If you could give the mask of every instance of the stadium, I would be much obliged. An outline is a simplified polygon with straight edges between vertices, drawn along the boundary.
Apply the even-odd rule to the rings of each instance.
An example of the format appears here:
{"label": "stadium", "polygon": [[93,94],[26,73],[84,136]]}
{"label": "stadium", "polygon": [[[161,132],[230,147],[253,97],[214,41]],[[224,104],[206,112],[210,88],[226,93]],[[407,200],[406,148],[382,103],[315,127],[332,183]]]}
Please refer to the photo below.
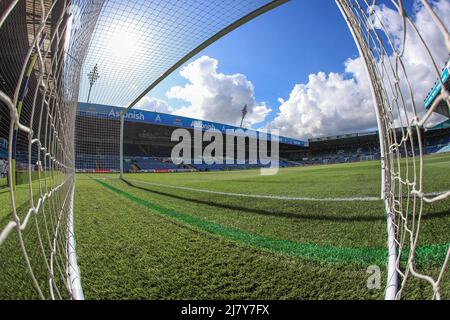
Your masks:
{"label": "stadium", "polygon": [[[132,110],[125,118],[123,151],[124,161],[124,172],[131,173],[149,173],[211,171],[224,171],[249,169],[262,167],[262,163],[256,163],[252,165],[248,163],[238,164],[234,161],[237,157],[231,157],[232,163],[227,164],[225,159],[222,164],[215,163],[209,165],[204,162],[195,164],[192,158],[191,165],[176,165],[171,162],[171,151],[177,142],[171,141],[171,134],[177,128],[184,128],[191,131],[198,130],[200,124],[201,131],[216,130],[225,136],[227,129],[240,129],[229,125],[153,112],[138,110]],[[120,172],[119,122],[121,109],[117,107],[80,103],[77,112],[75,138],[75,146],[77,157],[75,167],[77,172],[105,173]],[[379,138],[378,131],[308,139],[308,142],[285,137],[278,137],[280,160],[278,165],[282,168],[324,164],[333,164],[380,160]],[[446,153],[450,142],[450,121],[446,121],[421,132],[424,155]],[[249,153],[249,137],[246,136],[244,149]],[[239,149],[237,145],[238,140],[234,138],[235,152]],[[205,141],[202,146],[203,151],[207,145]],[[401,138],[401,129],[396,133]]]}
{"label": "stadium", "polygon": [[[238,130],[239,128],[227,125],[171,115],[139,110],[133,110],[125,118],[123,151],[125,172],[158,172],[206,171],[244,169],[261,166],[257,161],[253,164],[246,163],[239,165],[234,161],[237,157],[231,157],[233,164],[214,164],[208,165],[204,162],[190,166],[183,165],[179,166],[171,163],[171,151],[177,142],[171,142],[171,134],[177,128],[184,128],[191,131],[201,129],[201,131],[214,130],[226,136],[226,130]],[[120,150],[118,137],[120,122],[120,108],[110,106],[86,104],[82,103],[79,107],[77,117],[75,148],[78,158],[75,166],[78,172],[120,172]],[[286,137],[278,137],[281,159],[297,158],[306,152],[306,142]],[[249,151],[249,139],[258,133],[254,132],[252,136],[248,129],[244,131],[249,136],[245,138],[243,149],[247,150],[247,160]],[[297,163],[281,162],[279,166],[284,167]],[[236,137],[234,141],[235,155],[238,149]],[[207,143],[202,144],[202,150],[206,147]],[[90,133],[86,128],[92,128]]]}
{"label": "stadium", "polygon": [[[269,112],[269,103],[257,101],[253,84],[244,75],[222,72],[212,76],[202,69],[190,79],[186,74],[207,61],[202,54],[211,47],[222,52],[230,38],[279,11],[281,20],[290,18],[286,12],[308,5],[301,1],[269,0],[185,1],[97,0],[1,1],[0,7],[0,72],[0,299],[101,300],[133,299],[156,300],[350,300],[450,299],[450,101],[449,24],[445,18],[450,12],[448,0],[417,0],[412,7],[402,0],[388,1],[372,6],[357,0],[335,0],[333,12],[348,31],[355,57],[347,59],[342,76],[330,72],[319,92],[312,92],[313,81],[324,80],[320,72],[309,76],[309,84],[296,84],[288,99],[278,98],[277,114],[262,121],[257,112]],[[157,95],[168,82],[166,97],[186,98],[193,86],[191,106],[163,107],[141,103]],[[314,110],[323,92],[330,94],[326,105],[350,106],[341,113],[327,110],[308,114],[304,107],[291,107],[295,99]],[[351,93],[343,98],[331,93],[347,87]],[[200,106],[211,113],[180,112]],[[274,76],[269,63],[256,68]],[[372,119],[360,126],[355,123],[368,115]],[[412,55],[410,40],[419,44]],[[312,134],[302,135],[306,127],[315,129]],[[194,105],[203,93],[206,103]],[[177,73],[188,83],[178,85]],[[235,63],[234,51],[225,52],[230,58]],[[355,60],[361,68],[350,72]],[[293,62],[286,63],[289,69],[295,69]],[[217,90],[207,86],[218,83]]]}

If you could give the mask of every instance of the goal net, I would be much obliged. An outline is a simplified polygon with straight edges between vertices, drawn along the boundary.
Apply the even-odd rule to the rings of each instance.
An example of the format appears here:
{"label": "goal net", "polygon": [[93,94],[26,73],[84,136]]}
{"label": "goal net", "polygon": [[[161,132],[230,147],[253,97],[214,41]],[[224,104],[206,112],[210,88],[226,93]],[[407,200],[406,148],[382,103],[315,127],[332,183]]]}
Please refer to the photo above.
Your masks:
{"label": "goal net", "polygon": [[73,203],[75,172],[114,172],[119,170],[119,115],[101,111],[80,110],[78,102],[84,102],[125,107],[134,105],[142,98],[141,93],[149,90],[191,57],[213,42],[245,22],[287,1],[269,0],[191,1],[89,0],[7,0],[0,2],[0,160],[0,298],[82,299],[83,295],[77,268],[73,227]]}
{"label": "goal net", "polygon": [[2,141],[0,159],[1,174],[0,181],[0,299],[25,298],[57,299],[82,298],[76,261],[73,225],[74,164],[75,160],[74,135],[75,111],[77,107],[80,73],[92,32],[104,1],[0,1],[0,137]]}
{"label": "goal net", "polygon": [[[73,203],[75,172],[119,172],[123,166],[120,156],[123,149],[123,127],[119,118],[134,106],[154,111],[157,105],[145,103],[147,93],[174,71],[207,46],[244,23],[285,2],[264,0],[196,1],[194,6],[190,1],[54,0],[0,1],[0,241],[0,298],[83,299],[77,264],[73,228]],[[426,9],[430,28],[434,28],[447,49],[444,56],[433,47],[434,42],[427,38],[428,30],[421,29],[415,24],[414,9],[406,9],[403,1],[335,0],[354,38],[367,74],[377,116],[382,158],[382,196],[387,212],[388,264],[386,299],[407,298],[408,284],[420,281],[426,296],[439,299],[441,285],[448,269],[450,247],[446,250],[433,269],[422,269],[416,249],[420,244],[420,235],[427,226],[423,218],[430,204],[449,200],[450,190],[428,190],[424,163],[423,128],[433,121],[433,112],[443,104],[450,105],[449,94],[444,85],[426,111],[423,106],[423,98],[416,94],[409,45],[412,40],[417,44],[435,79],[441,79],[441,66],[446,62],[450,48],[449,21],[443,20],[434,1],[419,0],[415,3]],[[394,18],[395,24],[386,24],[386,14]],[[116,43],[127,43],[127,48],[118,48]]]}
{"label": "goal net", "polygon": [[[420,243],[420,236],[426,226],[423,220],[427,205],[450,198],[450,191],[427,192],[426,168],[424,162],[423,128],[431,121],[433,113],[439,104],[443,103],[450,107],[450,99],[448,91],[442,83],[441,90],[428,110],[424,110],[423,97],[416,96],[415,87],[416,75],[418,67],[414,63],[418,55],[424,56],[427,66],[436,79],[441,82],[441,67],[446,63],[450,49],[449,20],[445,21],[438,13],[445,1],[439,3],[422,0],[414,5],[423,7],[427,11],[428,26],[425,30],[417,25],[412,13],[405,6],[407,2],[396,0],[379,2],[366,0],[337,0],[336,2],[348,24],[366,68],[377,116],[382,158],[382,196],[386,204],[389,258],[386,299],[397,299],[404,298],[404,292],[410,282],[421,281],[428,284],[429,296],[436,299],[440,299],[440,287],[448,267],[450,252],[449,245],[433,274],[426,273],[419,266],[416,249]],[[445,53],[437,52],[434,41],[445,44]],[[438,35],[438,39],[429,39],[432,30]]]}

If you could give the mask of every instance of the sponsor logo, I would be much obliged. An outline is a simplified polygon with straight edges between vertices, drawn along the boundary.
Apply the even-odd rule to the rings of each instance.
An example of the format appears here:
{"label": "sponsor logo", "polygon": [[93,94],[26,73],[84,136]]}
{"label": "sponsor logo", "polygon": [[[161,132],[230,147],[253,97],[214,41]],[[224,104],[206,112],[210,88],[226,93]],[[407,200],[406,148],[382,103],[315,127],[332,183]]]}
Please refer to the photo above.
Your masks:
{"label": "sponsor logo", "polygon": [[[213,123],[205,123],[199,120],[193,120],[191,123],[191,127],[192,127],[195,129],[202,130],[204,131],[211,130],[219,132],[221,131],[217,129]],[[225,126],[222,126],[222,131],[225,131]]]}
{"label": "sponsor logo", "polygon": [[[141,112],[133,111],[129,111],[129,112],[125,114],[125,119],[130,119],[134,120],[145,121],[145,115]],[[111,117],[118,118],[120,118],[120,113],[122,112],[114,109],[111,109],[108,115]]]}

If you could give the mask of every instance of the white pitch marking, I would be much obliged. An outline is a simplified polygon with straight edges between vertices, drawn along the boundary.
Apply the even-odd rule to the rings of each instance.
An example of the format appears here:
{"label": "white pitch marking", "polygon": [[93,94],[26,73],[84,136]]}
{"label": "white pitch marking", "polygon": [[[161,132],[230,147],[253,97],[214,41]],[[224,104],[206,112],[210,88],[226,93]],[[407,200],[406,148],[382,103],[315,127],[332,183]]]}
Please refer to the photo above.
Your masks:
{"label": "white pitch marking", "polygon": [[313,201],[336,202],[359,201],[371,202],[382,200],[378,197],[364,197],[330,198],[324,198],[302,197],[274,196],[268,195],[247,194],[237,193],[233,193],[200,189],[185,187],[169,185],[154,183],[138,180],[134,180],[128,179],[128,181],[136,182],[159,187],[171,188],[190,191],[206,193],[221,195],[241,197],[263,199],[287,200],[300,201]]}

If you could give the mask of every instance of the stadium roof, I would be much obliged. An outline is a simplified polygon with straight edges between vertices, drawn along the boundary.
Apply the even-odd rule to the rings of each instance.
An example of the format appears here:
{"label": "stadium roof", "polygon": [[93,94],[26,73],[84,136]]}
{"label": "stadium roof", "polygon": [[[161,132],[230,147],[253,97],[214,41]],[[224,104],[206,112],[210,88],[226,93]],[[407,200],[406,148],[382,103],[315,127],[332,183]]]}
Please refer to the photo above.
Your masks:
{"label": "stadium roof", "polygon": [[369,136],[378,135],[378,131],[369,131],[371,132],[353,133],[340,135],[324,137],[314,138],[309,139],[309,142],[318,142],[335,140],[351,138],[362,137]]}
{"label": "stadium roof", "polygon": [[136,103],[161,81],[188,60],[207,46],[244,23],[267,11],[287,2],[287,0],[188,0],[107,0],[104,5],[94,32],[83,67],[79,101],[87,101],[90,84],[87,76],[97,64],[100,77],[93,87],[90,102],[101,104],[131,107]]}
{"label": "stadium roof", "polygon": [[450,119],[445,121],[437,125],[428,129],[427,130],[427,131],[431,131],[445,129],[450,128]]}
{"label": "stadium roof", "polygon": [[[441,92],[442,84],[448,89],[450,86],[450,58],[446,65],[443,69],[440,81],[436,81],[436,82],[424,101],[425,108],[428,109],[430,108],[435,100]],[[442,101],[434,111],[438,113],[447,117],[450,117],[450,111],[446,101]]]}
{"label": "stadium roof", "polygon": [[[188,129],[196,129],[200,128],[204,131],[211,129],[224,133],[228,130],[236,130],[240,129],[239,127],[213,122],[167,114],[136,109],[130,109],[125,117],[127,121],[157,125],[176,127]],[[99,117],[112,118],[119,120],[120,118],[120,112],[123,111],[123,108],[105,105],[82,103],[78,103],[79,114]],[[290,138],[279,136],[279,143],[286,144],[302,147],[306,147],[308,144],[307,142]],[[247,130],[245,132],[258,133],[258,131],[251,130]],[[268,135],[268,140],[271,140],[271,134]]]}

